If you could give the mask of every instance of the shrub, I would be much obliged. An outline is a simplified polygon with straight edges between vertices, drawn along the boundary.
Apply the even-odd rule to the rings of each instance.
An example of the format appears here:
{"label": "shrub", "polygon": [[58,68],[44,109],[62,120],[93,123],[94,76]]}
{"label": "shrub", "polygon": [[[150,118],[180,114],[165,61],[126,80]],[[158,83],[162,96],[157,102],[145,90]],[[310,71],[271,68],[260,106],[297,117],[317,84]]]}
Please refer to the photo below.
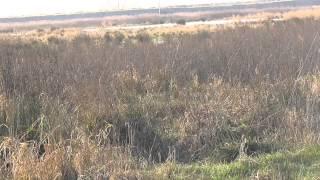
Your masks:
{"label": "shrub", "polygon": [[139,33],[136,35],[136,39],[140,42],[150,42],[152,40],[149,34],[147,33]]}
{"label": "shrub", "polygon": [[179,25],[186,25],[186,20],[182,19],[178,20],[176,23]]}

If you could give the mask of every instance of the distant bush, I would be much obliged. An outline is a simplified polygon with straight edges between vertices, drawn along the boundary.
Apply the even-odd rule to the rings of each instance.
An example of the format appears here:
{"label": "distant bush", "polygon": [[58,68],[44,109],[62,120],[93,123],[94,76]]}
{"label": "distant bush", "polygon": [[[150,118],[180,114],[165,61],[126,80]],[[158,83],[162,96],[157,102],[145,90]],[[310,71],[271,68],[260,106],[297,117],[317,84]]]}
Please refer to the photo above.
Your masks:
{"label": "distant bush", "polygon": [[199,20],[203,22],[207,21],[208,20],[204,17]]}
{"label": "distant bush", "polygon": [[51,32],[59,30],[59,27],[53,26],[51,26],[50,29]]}
{"label": "distant bush", "polygon": [[144,32],[143,33],[139,33],[136,35],[136,39],[140,42],[150,42],[152,39],[148,33]]}
{"label": "distant bush", "polygon": [[111,42],[113,39],[113,37],[111,33],[107,32],[104,34],[104,40],[107,42]]}
{"label": "distant bush", "polygon": [[120,32],[116,32],[114,35],[114,40],[119,43],[122,43],[125,39],[125,35],[124,34]]}
{"label": "distant bush", "polygon": [[45,29],[39,28],[37,30],[38,33],[44,33],[45,31]]}
{"label": "distant bush", "polygon": [[6,29],[0,29],[0,33],[13,33],[14,31],[14,29],[12,28],[8,28]]}
{"label": "distant bush", "polygon": [[180,25],[186,25],[186,20],[185,19],[181,19],[176,22],[176,23]]}

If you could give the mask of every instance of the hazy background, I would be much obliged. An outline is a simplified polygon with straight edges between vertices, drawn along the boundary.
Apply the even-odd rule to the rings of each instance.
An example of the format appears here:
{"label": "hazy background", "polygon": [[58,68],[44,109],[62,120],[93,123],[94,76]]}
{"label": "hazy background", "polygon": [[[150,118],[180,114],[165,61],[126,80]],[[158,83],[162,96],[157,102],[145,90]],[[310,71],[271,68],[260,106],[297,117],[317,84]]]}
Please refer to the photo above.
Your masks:
{"label": "hazy background", "polygon": [[[2,0],[5,2],[1,2],[0,11],[0,17],[5,17],[26,16],[37,15],[60,14],[65,13],[86,12],[107,10],[124,9],[141,8],[154,7],[158,7],[158,0],[119,0],[119,5],[117,0]],[[231,3],[240,2],[248,2],[261,1],[259,0],[160,0],[162,6],[185,5],[210,3],[211,4]]]}

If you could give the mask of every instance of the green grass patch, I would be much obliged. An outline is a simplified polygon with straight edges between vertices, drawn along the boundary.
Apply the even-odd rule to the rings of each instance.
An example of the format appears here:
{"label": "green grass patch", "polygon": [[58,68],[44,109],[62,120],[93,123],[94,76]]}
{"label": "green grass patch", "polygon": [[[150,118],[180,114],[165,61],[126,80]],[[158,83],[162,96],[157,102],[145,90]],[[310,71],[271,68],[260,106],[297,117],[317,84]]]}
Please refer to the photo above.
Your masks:
{"label": "green grass patch", "polygon": [[298,151],[292,152],[281,152],[265,155],[261,155],[260,157],[254,158],[247,157],[242,159],[239,159],[231,163],[223,164],[214,164],[209,162],[186,165],[171,163],[164,164],[147,173],[148,174],[155,174],[162,179],[169,179],[167,178],[176,179],[248,179],[252,178],[263,179],[314,179],[320,177],[320,146],[314,146],[312,147],[308,147]]}

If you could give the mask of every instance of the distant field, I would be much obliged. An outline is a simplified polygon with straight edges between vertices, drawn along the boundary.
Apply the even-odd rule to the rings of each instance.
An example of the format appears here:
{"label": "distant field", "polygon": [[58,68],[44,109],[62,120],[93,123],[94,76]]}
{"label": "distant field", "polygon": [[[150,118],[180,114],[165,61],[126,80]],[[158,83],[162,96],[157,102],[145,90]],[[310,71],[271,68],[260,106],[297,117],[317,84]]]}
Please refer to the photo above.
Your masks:
{"label": "distant field", "polygon": [[[320,6],[314,6],[310,8],[305,8],[283,11],[269,11],[258,13],[250,13],[243,15],[234,16],[227,18],[213,20],[199,21],[190,21],[183,25],[175,23],[155,24],[137,24],[113,26],[102,26],[78,27],[74,26],[71,22],[70,27],[65,27],[65,28],[54,25],[46,26],[26,26],[24,30],[16,31],[12,28],[0,30],[0,38],[5,39],[18,38],[29,39],[34,39],[46,41],[50,38],[72,39],[82,34],[83,34],[95,37],[103,37],[106,33],[117,34],[122,34],[127,38],[133,37],[141,33],[150,35],[155,41],[161,41],[161,36],[173,34],[195,34],[203,31],[212,32],[217,31],[221,29],[242,26],[258,27],[269,23],[273,23],[293,19],[302,19],[307,18],[320,19]],[[128,17],[122,17],[125,19]]]}
{"label": "distant field", "polygon": [[152,9],[117,11],[105,12],[89,13],[65,15],[37,16],[31,17],[9,18],[0,18],[0,28],[3,31],[13,30],[17,31],[24,30],[28,30],[38,28],[49,28],[53,26],[65,28],[76,27],[101,27],[120,26],[134,24],[157,24],[176,23],[179,19],[184,19],[187,21],[207,21],[241,15],[245,15],[253,13],[265,12],[267,11],[271,13],[275,12],[292,10],[293,9],[299,9],[313,6],[320,5],[320,2],[315,0],[299,0],[295,1],[278,1],[266,3],[250,4],[238,4],[223,6],[210,6],[212,5],[194,6],[168,7],[161,9],[161,16],[158,15],[159,11],[157,8]]}

